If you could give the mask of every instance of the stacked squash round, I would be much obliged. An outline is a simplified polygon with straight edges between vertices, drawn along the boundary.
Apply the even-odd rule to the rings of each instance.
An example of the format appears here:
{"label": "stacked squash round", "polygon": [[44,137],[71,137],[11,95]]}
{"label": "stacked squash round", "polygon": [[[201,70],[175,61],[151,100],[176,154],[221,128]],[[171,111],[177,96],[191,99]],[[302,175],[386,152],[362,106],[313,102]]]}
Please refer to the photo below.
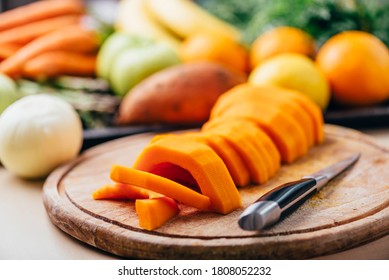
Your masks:
{"label": "stacked squash round", "polygon": [[307,153],[308,149],[314,145],[322,142],[324,138],[322,114],[320,108],[308,98],[298,92],[281,88],[268,86],[258,86],[245,83],[237,86],[228,91],[221,96],[213,107],[209,121],[204,124],[200,131],[172,134],[163,134],[155,136],[150,143],[139,156],[133,167],[145,171],[167,178],[198,190],[203,194],[209,197],[211,201],[211,210],[221,213],[228,213],[241,206],[240,197],[236,187],[243,187],[252,184],[263,184],[276,174],[282,163],[290,164]]}

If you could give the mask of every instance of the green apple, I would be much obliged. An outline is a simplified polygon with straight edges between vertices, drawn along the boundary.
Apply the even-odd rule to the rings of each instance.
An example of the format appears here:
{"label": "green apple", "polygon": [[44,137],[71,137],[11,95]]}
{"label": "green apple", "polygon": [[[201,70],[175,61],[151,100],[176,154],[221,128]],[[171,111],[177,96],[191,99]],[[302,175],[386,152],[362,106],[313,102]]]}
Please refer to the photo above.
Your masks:
{"label": "green apple", "polygon": [[127,34],[120,32],[115,32],[106,39],[100,49],[97,55],[96,68],[97,76],[98,76],[104,79],[109,80],[111,70],[113,61],[124,51],[135,48],[141,48],[149,45],[153,43],[153,41],[147,38],[142,37],[134,35]]}
{"label": "green apple", "polygon": [[16,84],[12,79],[5,75],[1,74],[0,75],[0,114],[11,104],[17,100],[20,97],[18,93]]}
{"label": "green apple", "polygon": [[166,44],[159,42],[151,45],[138,48],[129,49],[120,53],[115,59],[112,65],[109,80],[114,91],[118,96],[123,96],[134,86],[147,77],[156,72],[173,65],[180,63],[179,57],[177,53],[173,48]]}

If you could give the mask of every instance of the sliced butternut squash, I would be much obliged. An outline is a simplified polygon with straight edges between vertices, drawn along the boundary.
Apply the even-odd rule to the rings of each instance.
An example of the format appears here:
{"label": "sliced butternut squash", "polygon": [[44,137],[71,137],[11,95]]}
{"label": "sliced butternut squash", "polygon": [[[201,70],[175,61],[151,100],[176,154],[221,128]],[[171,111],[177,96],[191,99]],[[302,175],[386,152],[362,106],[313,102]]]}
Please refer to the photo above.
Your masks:
{"label": "sliced butternut squash", "polygon": [[[211,210],[225,214],[241,207],[241,200],[240,195],[225,165],[219,156],[209,147],[206,144],[187,138],[183,141],[180,137],[169,137],[159,140],[145,147],[138,157],[133,166],[133,168],[147,172],[153,173],[158,172],[159,175],[165,177],[165,173],[173,166],[178,167],[175,173],[179,178],[183,174],[192,176],[193,180],[200,189],[202,194],[210,199],[210,204]],[[163,194],[169,197],[177,199],[175,192],[180,192],[179,189],[170,188],[171,193],[166,192],[168,188],[160,189],[152,189],[148,186],[146,187]],[[167,162],[169,167],[161,170],[161,165],[166,165]]]}
{"label": "sliced butternut squash", "polygon": [[265,182],[269,179],[269,175],[267,169],[266,163],[262,155],[258,151],[253,143],[250,141],[247,130],[242,128],[240,129],[232,125],[230,125],[226,122],[224,122],[207,130],[207,133],[222,136],[238,153],[242,159],[245,164],[248,171],[250,175],[250,179],[252,183],[261,184]]}
{"label": "sliced butternut squash", "polygon": [[119,165],[113,165],[111,168],[110,177],[113,181],[125,184],[134,185],[149,190],[162,194],[190,206],[203,210],[209,209],[210,205],[210,199],[207,197],[185,186],[166,178],[147,172]]}
{"label": "sliced butternut squash", "polygon": [[142,188],[130,185],[118,183],[113,184],[107,184],[101,187],[94,191],[92,195],[93,199],[97,200],[106,199],[133,199],[131,200],[139,199],[143,199],[150,198],[150,196],[157,197],[158,194]]}
{"label": "sliced butternut squash", "polygon": [[219,135],[211,134],[207,134],[209,137],[206,138],[207,145],[209,145],[219,156],[222,159],[230,173],[235,185],[240,187],[247,186],[250,182],[250,175],[248,170],[245,164],[237,152],[229,142]]}
{"label": "sliced butternut squash", "polygon": [[236,186],[240,186],[240,187],[248,185],[250,182],[250,176],[245,164],[244,163],[241,158],[229,143],[222,137],[218,135],[200,132],[187,132],[189,133],[177,134],[172,133],[160,134],[157,135],[152,138],[151,143],[154,143],[162,139],[169,137],[181,137],[183,140],[185,136],[192,140],[199,141],[209,146],[222,160],[226,166]]}
{"label": "sliced butternut squash", "polygon": [[282,161],[286,163],[291,163],[300,157],[306,154],[308,149],[308,144],[302,129],[293,118],[283,113],[281,109],[277,107],[272,107],[264,105],[252,104],[243,103],[245,104],[238,104],[224,112],[222,116],[213,119],[209,122],[207,122],[207,127],[211,126],[212,122],[227,122],[232,119],[247,119],[254,122],[270,136],[280,152]]}
{"label": "sliced butternut squash", "polygon": [[179,213],[179,209],[176,202],[172,199],[163,195],[162,197],[158,197],[149,199],[137,199],[135,203],[135,209],[138,216],[139,222],[140,227],[147,230],[153,230],[161,226],[174,217]]}
{"label": "sliced butternut squash", "polygon": [[[258,163],[260,166],[260,171],[262,175],[263,180],[253,182],[258,183],[263,183],[267,181],[271,177],[275,170],[274,169],[273,159],[271,158],[269,153],[265,149],[260,138],[257,138],[256,131],[259,129],[253,122],[241,120],[233,120],[229,122],[223,123],[217,128],[210,131],[211,132],[219,129],[224,127],[228,130],[234,135],[239,134],[243,134],[244,139],[248,139],[246,143],[254,148],[254,157],[259,157],[259,159],[257,158]],[[231,138],[235,137],[230,135],[229,137]]]}
{"label": "sliced butternut squash", "polygon": [[325,137],[324,130],[324,122],[323,115],[321,110],[313,101],[303,94],[297,91],[289,89],[284,89],[278,93],[285,96],[285,98],[289,98],[300,104],[300,105],[311,117],[314,121],[315,134],[316,144],[319,144],[323,142]]}
{"label": "sliced butternut squash", "polygon": [[255,136],[264,148],[269,154],[269,155],[272,160],[273,172],[271,176],[272,176],[276,173],[277,173],[281,166],[281,156],[275,144],[272,140],[263,130],[258,127],[256,128],[258,129],[254,130]]}
{"label": "sliced butternut squash", "polygon": [[244,84],[236,87],[229,91],[219,98],[213,109],[212,117],[214,118],[223,114],[224,111],[237,104],[240,104],[248,102],[252,104],[257,104],[260,106],[265,104],[268,106],[281,108],[284,112],[296,120],[304,133],[310,148],[315,142],[315,126],[314,121],[311,117],[300,105],[292,99],[285,96],[279,93],[283,88],[272,86],[264,86]]}
{"label": "sliced butternut squash", "polygon": [[108,184],[101,187],[93,193],[93,198],[97,200],[104,199],[128,199],[135,200],[135,207],[139,222],[140,227],[147,230],[152,230],[161,226],[179,213],[179,208],[175,200],[155,192],[128,184],[114,183],[116,184]]}
{"label": "sliced butternut squash", "polygon": [[247,130],[251,137],[250,138],[254,144],[261,153],[266,160],[269,171],[269,177],[271,177],[279,170],[280,166],[280,162],[281,160],[280,155],[274,143],[268,135],[260,128],[251,121],[247,122],[247,121],[242,122],[242,120],[237,120],[233,122],[236,122],[235,126],[239,129],[239,128]]}

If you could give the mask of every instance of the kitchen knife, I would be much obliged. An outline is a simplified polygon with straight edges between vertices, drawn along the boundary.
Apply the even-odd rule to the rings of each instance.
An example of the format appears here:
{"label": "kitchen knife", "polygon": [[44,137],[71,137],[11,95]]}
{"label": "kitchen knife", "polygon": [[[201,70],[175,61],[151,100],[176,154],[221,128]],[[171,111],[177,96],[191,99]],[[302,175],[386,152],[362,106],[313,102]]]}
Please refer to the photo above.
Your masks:
{"label": "kitchen knife", "polygon": [[354,164],[359,159],[360,155],[359,153],[336,163],[326,168],[309,175],[303,177],[299,180],[284,184],[272,190],[261,197],[251,205],[245,209],[239,218],[238,223],[241,228],[245,230],[260,230],[274,224],[279,221],[281,217],[289,213],[294,210],[336,176],[338,175]]}

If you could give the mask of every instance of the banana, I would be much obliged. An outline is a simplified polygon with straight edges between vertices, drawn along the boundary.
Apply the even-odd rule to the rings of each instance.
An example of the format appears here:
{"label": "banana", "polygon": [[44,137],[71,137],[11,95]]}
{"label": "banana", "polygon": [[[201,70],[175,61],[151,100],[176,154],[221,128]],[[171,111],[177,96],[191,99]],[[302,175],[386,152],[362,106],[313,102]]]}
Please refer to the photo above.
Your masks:
{"label": "banana", "polygon": [[180,45],[180,39],[177,37],[154,20],[145,7],[145,3],[144,0],[121,0],[118,6],[116,19],[115,26],[116,30],[121,31],[125,33],[146,36],[159,41],[164,41],[177,50]]}
{"label": "banana", "polygon": [[163,24],[168,28],[184,39],[191,36],[196,33],[205,31],[220,34],[238,41],[240,40],[241,35],[238,29],[214,16],[202,8],[194,2],[190,0],[144,0],[146,4],[146,8]]}

